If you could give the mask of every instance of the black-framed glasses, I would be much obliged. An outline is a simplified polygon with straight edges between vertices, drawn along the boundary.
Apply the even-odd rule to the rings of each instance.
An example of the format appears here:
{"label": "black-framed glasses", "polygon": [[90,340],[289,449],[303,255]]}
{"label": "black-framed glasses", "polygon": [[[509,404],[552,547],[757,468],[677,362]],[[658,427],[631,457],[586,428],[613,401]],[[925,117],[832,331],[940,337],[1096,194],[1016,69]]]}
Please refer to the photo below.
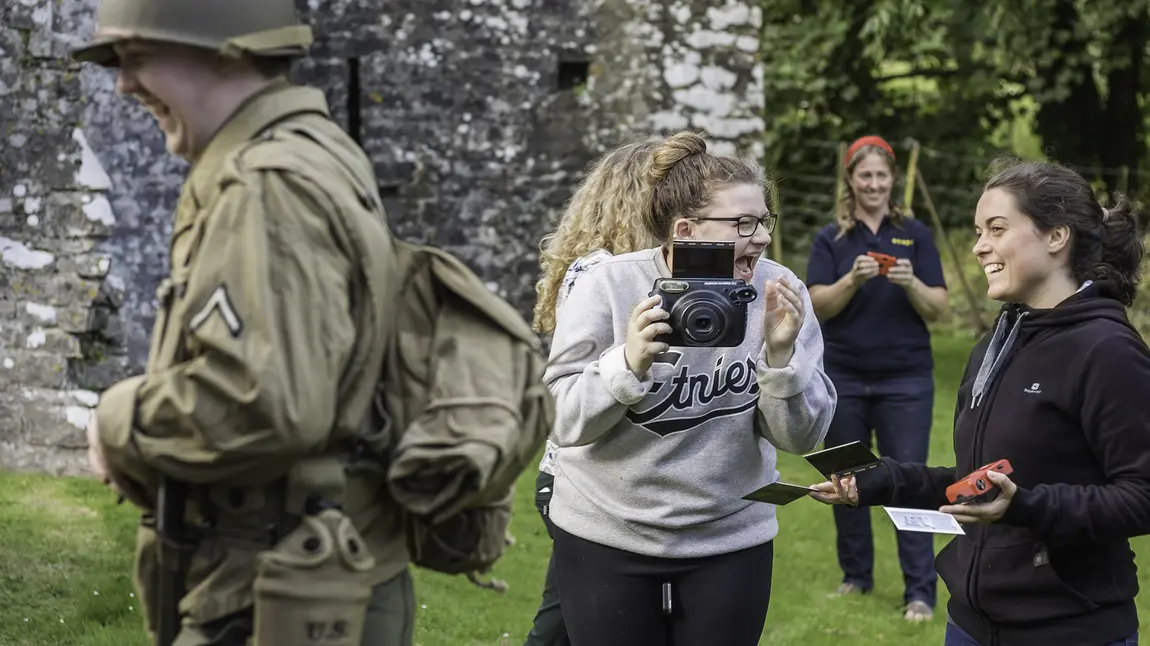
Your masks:
{"label": "black-framed glasses", "polygon": [[778,218],[777,214],[769,213],[762,217],[746,216],[723,218],[708,217],[698,218],[698,220],[709,221],[715,221],[738,222],[737,226],[738,234],[742,237],[749,237],[753,236],[760,225],[764,227],[769,235],[774,231]]}

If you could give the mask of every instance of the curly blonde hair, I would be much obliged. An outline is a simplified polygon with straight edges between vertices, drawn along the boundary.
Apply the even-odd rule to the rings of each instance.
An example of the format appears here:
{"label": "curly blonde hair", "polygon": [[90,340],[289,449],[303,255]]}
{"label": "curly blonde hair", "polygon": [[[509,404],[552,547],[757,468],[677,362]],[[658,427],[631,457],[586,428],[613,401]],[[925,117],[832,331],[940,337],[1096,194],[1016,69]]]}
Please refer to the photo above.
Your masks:
{"label": "curly blonde hair", "polygon": [[537,300],[534,310],[533,328],[541,334],[554,331],[558,292],[567,269],[577,259],[597,249],[603,249],[614,255],[659,246],[671,238],[673,225],[679,218],[702,218],[715,193],[729,186],[750,183],[766,188],[766,178],[755,163],[708,154],[705,140],[699,134],[683,131],[665,138],[651,137],[627,143],[613,150],[594,163],[571,199],[555,231],[544,238],[541,247],[542,278],[536,284]]}
{"label": "curly blonde hair", "polygon": [[591,164],[586,175],[569,201],[555,231],[542,238],[540,260],[542,277],[536,284],[537,299],[533,314],[533,329],[541,334],[554,331],[556,303],[564,275],[574,260],[600,248],[614,255],[656,246],[659,242],[649,234],[645,226],[650,205],[650,187],[645,178],[652,153],[662,141],[654,136],[622,144]]}

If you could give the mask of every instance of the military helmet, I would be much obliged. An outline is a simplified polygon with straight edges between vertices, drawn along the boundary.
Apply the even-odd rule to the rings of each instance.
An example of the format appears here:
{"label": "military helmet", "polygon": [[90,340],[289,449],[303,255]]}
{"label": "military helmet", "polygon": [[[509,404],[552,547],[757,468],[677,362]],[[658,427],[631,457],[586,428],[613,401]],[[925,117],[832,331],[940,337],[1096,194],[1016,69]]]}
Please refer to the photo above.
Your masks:
{"label": "military helmet", "polygon": [[119,66],[118,56],[112,47],[125,39],[143,39],[188,45],[215,50],[226,56],[296,57],[304,55],[313,39],[312,30],[297,20],[294,0],[100,0],[96,29],[91,42],[72,51],[75,60],[113,67]]}

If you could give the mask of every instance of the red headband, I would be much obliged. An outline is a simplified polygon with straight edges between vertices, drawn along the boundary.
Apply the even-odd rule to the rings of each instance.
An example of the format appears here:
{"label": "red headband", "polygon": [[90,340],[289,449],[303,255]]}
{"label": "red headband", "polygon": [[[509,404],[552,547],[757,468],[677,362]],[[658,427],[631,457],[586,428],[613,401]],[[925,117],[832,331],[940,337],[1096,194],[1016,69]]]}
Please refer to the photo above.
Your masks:
{"label": "red headband", "polygon": [[895,155],[891,146],[880,136],[865,136],[858,139],[849,147],[843,162],[844,167],[849,166],[850,161],[858,151],[860,149],[865,146],[875,146],[880,148],[887,152],[893,159]]}

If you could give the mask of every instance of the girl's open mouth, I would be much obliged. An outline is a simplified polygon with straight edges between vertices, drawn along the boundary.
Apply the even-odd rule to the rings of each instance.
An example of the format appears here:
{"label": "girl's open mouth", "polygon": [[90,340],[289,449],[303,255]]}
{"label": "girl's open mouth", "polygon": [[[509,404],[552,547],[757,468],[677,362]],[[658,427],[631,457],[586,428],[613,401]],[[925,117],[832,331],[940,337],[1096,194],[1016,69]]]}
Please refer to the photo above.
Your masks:
{"label": "girl's open mouth", "polygon": [[735,278],[741,279],[745,281],[750,281],[753,276],[754,268],[758,258],[758,254],[748,254],[736,258],[734,266],[735,272]]}

